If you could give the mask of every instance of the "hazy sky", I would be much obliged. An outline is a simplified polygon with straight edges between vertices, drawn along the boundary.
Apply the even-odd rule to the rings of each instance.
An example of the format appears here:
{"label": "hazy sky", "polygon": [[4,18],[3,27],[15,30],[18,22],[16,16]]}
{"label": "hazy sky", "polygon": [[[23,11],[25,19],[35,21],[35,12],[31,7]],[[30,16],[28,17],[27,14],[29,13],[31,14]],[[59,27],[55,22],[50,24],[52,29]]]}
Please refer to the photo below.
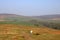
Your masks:
{"label": "hazy sky", "polygon": [[24,15],[27,16],[25,15],[30,16],[35,15],[33,16],[38,15],[44,15],[48,14],[46,15],[51,14],[60,14],[60,0],[0,0],[0,13],[9,13],[13,14],[11,13],[16,14]]}

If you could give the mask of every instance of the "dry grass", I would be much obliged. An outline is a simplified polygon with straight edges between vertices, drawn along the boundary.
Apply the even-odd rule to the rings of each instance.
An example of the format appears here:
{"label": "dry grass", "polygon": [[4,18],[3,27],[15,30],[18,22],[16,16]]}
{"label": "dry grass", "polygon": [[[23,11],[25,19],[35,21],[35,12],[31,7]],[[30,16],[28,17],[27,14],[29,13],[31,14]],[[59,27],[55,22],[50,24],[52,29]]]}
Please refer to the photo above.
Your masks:
{"label": "dry grass", "polygon": [[[1,24],[0,27],[0,40],[60,40],[60,30],[56,30],[48,28],[40,27],[34,27],[21,25],[8,24]],[[31,35],[30,30],[34,31],[33,32]],[[38,35],[37,36],[37,34],[38,34]]]}

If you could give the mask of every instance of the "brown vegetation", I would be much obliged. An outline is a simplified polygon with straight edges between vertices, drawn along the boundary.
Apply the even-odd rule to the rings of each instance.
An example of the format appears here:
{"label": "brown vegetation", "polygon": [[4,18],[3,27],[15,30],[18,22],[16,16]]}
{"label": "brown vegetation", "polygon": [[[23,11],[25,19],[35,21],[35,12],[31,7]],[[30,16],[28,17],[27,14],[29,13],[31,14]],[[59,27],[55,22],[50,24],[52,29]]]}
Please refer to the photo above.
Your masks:
{"label": "brown vegetation", "polygon": [[[54,30],[54,29],[46,28],[46,27],[31,27],[31,26],[13,25],[13,24],[2,24],[0,25],[0,36],[1,38],[0,39],[3,40],[4,39],[4,40],[44,40],[44,39],[48,40],[48,38],[44,38],[44,36],[49,37],[50,39],[49,40],[52,39],[55,40],[55,38],[56,38],[56,40],[59,38],[60,36],[58,38],[56,38],[56,35],[60,35],[60,30]],[[30,34],[30,30],[32,30],[33,32],[32,34]],[[1,35],[3,35],[1,36]],[[51,38],[51,37],[53,37]],[[37,35],[38,34],[38,35]],[[7,36],[8,36],[8,37]],[[7,37],[7,38],[6,37]],[[41,38],[40,38],[41,37]]]}

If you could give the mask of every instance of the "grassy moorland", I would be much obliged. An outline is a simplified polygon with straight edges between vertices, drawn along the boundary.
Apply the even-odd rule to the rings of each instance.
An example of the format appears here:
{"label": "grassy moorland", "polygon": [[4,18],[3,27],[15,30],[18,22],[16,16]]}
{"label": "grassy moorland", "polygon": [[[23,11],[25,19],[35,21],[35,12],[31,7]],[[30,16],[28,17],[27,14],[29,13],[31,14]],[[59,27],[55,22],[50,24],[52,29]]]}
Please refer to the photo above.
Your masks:
{"label": "grassy moorland", "polygon": [[[4,14],[4,15],[0,15],[4,17],[0,17],[0,40],[60,40],[60,20],[48,20],[48,17],[47,20],[46,19],[40,19],[40,17],[39,18],[35,18],[36,17],[18,16],[18,15],[10,15],[10,14],[6,14],[6,15]],[[30,30],[32,30],[33,32],[31,35]],[[44,18],[45,18],[45,15]],[[7,16],[7,15],[9,15]],[[5,16],[4,16],[5,15]]]}
{"label": "grassy moorland", "polygon": [[[60,30],[57,30],[45,27],[37,27],[35,26],[31,27],[33,26],[23,25],[11,24],[0,24],[0,40],[60,40]],[[34,31],[33,32],[31,35],[30,30]]]}

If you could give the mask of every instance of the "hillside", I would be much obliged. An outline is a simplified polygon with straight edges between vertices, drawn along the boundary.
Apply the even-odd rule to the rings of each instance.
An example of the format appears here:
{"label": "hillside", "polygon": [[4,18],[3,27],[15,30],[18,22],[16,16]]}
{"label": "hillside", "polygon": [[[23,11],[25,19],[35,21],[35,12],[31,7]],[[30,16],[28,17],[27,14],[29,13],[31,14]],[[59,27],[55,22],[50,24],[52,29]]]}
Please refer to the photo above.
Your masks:
{"label": "hillside", "polygon": [[[48,20],[48,18],[47,19],[46,21],[45,20],[43,20],[44,18],[41,18],[36,16],[31,17],[31,16],[21,16],[21,15],[16,15],[16,14],[0,14],[0,40],[60,40],[60,21],[55,21],[53,20],[52,22],[51,20]],[[31,30],[33,31],[33,33],[30,33]],[[54,17],[54,18],[59,18],[59,17]],[[53,16],[51,17],[52,18]],[[40,20],[38,21],[38,20]],[[55,15],[56,16],[56,15]],[[48,16],[47,16],[48,17]],[[50,18],[49,18],[50,19]],[[42,20],[41,20],[42,19]]]}
{"label": "hillside", "polygon": [[55,29],[59,29],[60,31],[60,15],[56,14],[57,15],[51,15],[39,16],[25,16],[13,14],[0,14],[0,24],[19,24],[23,25],[36,26],[44,26]]}

